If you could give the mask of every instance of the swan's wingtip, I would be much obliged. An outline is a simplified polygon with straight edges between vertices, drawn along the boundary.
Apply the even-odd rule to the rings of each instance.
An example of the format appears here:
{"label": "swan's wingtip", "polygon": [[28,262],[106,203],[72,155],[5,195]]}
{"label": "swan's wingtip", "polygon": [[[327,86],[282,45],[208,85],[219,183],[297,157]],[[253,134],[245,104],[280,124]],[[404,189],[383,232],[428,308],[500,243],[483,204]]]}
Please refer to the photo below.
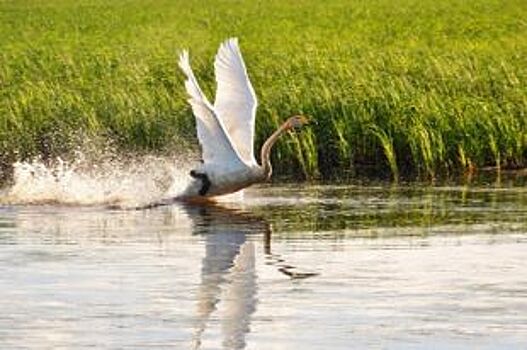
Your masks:
{"label": "swan's wingtip", "polygon": [[186,71],[190,67],[189,58],[189,54],[188,50],[185,49],[181,51],[179,55],[179,66],[182,70]]}
{"label": "swan's wingtip", "polygon": [[187,49],[182,49],[179,55],[180,62],[181,61],[188,61],[189,55],[189,53]]}
{"label": "swan's wingtip", "polygon": [[230,37],[222,44],[231,48],[233,47],[237,47],[238,45],[238,38],[236,37]]}

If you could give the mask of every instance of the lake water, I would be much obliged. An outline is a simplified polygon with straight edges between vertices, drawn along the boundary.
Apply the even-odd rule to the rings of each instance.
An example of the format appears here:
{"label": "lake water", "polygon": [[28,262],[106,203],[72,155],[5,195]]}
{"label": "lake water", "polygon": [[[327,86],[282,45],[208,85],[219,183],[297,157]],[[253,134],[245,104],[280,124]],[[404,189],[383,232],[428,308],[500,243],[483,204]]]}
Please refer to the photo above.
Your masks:
{"label": "lake water", "polygon": [[0,205],[0,349],[350,349],[354,348],[411,349],[514,349],[527,348],[527,187],[494,185],[441,187],[376,185],[358,186],[285,186],[273,185],[246,190],[244,197],[214,206],[188,206],[177,204],[144,210],[107,209],[103,206],[45,205]]}

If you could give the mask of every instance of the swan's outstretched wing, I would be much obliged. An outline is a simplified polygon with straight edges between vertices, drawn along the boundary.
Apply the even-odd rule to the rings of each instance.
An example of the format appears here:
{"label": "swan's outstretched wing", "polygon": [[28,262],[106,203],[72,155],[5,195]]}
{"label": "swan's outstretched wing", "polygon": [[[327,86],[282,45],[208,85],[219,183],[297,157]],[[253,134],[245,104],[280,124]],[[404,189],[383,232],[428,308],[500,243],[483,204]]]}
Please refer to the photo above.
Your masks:
{"label": "swan's outstretched wing", "polygon": [[229,136],[223,123],[218,116],[200,88],[190,66],[188,51],[184,50],[180,56],[179,65],[185,74],[187,78],[185,85],[189,97],[189,101],[196,119],[198,138],[202,148],[202,156],[205,164],[215,164],[222,167],[236,165],[238,165],[241,161],[240,157]]}
{"label": "swan's outstretched wing", "polygon": [[257,104],[257,100],[252,86],[249,80],[243,59],[236,38],[231,38],[223,43],[220,47],[215,60],[215,71],[217,83],[216,101],[213,107],[223,122],[229,135],[242,159],[248,164],[256,164],[253,148],[254,137],[255,119]]}

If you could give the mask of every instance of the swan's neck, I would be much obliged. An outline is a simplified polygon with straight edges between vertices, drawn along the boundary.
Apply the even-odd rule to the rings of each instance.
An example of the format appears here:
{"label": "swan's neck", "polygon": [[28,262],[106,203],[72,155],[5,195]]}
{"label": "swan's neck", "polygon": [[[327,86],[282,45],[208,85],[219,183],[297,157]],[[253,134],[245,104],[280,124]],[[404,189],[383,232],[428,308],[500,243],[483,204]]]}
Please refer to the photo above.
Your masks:
{"label": "swan's neck", "polygon": [[270,179],[272,172],[272,167],[270,159],[270,153],[273,146],[281,135],[287,130],[289,129],[287,123],[284,123],[266,140],[261,149],[261,163],[262,163],[261,167],[263,171],[263,175],[265,179]]}

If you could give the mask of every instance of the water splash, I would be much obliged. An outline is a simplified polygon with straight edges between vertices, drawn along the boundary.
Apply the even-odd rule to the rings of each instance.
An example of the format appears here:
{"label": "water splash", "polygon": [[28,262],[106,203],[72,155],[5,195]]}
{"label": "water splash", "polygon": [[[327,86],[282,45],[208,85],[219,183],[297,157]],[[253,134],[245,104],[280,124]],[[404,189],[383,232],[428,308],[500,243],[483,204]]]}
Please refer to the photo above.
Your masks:
{"label": "water splash", "polygon": [[191,162],[187,160],[176,159],[172,157],[144,156],[121,158],[112,157],[96,160],[90,158],[79,152],[70,162],[59,158],[50,163],[37,159],[26,162],[18,162],[13,165],[14,171],[12,185],[2,192],[0,198],[0,204],[13,204],[17,205],[36,204],[91,205],[109,205],[119,207],[137,207],[168,198],[176,196],[184,190],[188,180],[188,172],[191,167]]}

